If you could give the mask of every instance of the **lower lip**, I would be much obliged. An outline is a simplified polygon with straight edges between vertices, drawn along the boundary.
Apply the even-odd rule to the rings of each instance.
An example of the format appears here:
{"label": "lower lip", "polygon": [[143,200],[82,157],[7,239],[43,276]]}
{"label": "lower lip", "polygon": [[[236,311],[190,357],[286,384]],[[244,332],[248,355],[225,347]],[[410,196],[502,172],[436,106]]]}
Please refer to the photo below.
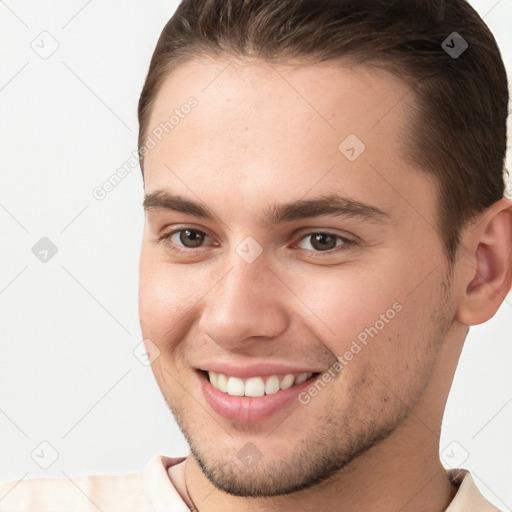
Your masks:
{"label": "lower lip", "polygon": [[207,378],[202,372],[198,372],[202,390],[206,400],[210,406],[217,414],[230,421],[242,423],[256,423],[264,421],[272,416],[294,401],[299,402],[297,397],[306,388],[311,385],[311,382],[317,379],[318,374],[315,374],[304,382],[270,395],[265,395],[261,397],[247,397],[233,396],[215,389],[210,383]]}

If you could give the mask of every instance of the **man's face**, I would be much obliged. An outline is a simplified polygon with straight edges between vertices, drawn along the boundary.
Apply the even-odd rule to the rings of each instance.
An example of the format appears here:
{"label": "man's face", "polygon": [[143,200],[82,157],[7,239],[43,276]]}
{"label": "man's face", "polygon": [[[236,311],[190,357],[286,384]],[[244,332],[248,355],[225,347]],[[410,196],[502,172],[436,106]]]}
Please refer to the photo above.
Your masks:
{"label": "man's face", "polygon": [[[150,354],[159,354],[151,365],[160,388],[206,475],[221,489],[240,495],[277,494],[309,486],[332,474],[400,426],[428,383],[439,347],[451,324],[454,310],[445,281],[447,265],[436,226],[436,187],[429,177],[405,161],[400,149],[407,132],[407,107],[414,101],[407,87],[388,73],[359,67],[269,65],[257,60],[244,65],[226,59],[197,61],[182,65],[169,76],[156,98],[147,133],[162,139],[145,157],[145,195],[178,196],[211,213],[210,219],[174,200],[174,208],[148,207],[141,254],[139,307],[142,332]],[[173,126],[163,138],[161,125],[174,114]],[[225,375],[208,382],[208,370]],[[191,96],[193,108],[183,107]]]}

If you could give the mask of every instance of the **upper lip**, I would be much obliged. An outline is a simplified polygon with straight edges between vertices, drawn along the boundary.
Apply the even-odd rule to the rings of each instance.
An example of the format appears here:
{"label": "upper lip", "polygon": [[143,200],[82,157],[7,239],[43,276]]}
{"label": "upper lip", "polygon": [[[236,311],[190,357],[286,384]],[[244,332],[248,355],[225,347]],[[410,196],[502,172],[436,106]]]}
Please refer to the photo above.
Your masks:
{"label": "upper lip", "polygon": [[212,362],[201,364],[197,368],[204,371],[212,371],[223,374],[228,376],[232,376],[244,379],[257,376],[263,376],[280,375],[304,373],[315,373],[323,371],[323,369],[318,369],[302,366],[293,366],[284,363],[268,362],[261,361],[256,363],[242,365],[223,362]]}

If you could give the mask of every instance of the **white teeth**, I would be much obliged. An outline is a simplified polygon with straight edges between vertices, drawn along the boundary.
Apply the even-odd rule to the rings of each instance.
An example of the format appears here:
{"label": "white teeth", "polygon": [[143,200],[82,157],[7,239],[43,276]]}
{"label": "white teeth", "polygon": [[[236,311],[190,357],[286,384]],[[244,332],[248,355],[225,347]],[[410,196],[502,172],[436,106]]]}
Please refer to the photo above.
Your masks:
{"label": "white teeth", "polygon": [[217,388],[221,391],[226,393],[227,391],[227,379],[226,375],[218,373],[217,376]]}
{"label": "white teeth", "polygon": [[289,374],[285,375],[281,380],[276,374],[268,377],[252,377],[245,380],[235,377],[229,377],[223,374],[212,371],[208,371],[209,379],[212,387],[233,396],[238,396],[259,397],[277,393],[278,391],[287,389],[295,384],[299,384],[306,381],[313,373]]}
{"label": "white teeth", "polygon": [[244,382],[240,379],[236,377],[229,377],[227,381],[227,392],[229,395],[236,396],[244,396]]}
{"label": "white teeth", "polygon": [[279,382],[279,378],[275,375],[268,377],[266,382],[265,385],[265,394],[273,394],[279,391],[280,389]]}
{"label": "white teeth", "polygon": [[303,373],[299,375],[295,378],[294,384],[299,384],[305,381],[308,377],[308,373]]}
{"label": "white teeth", "polygon": [[294,376],[290,374],[287,374],[283,379],[280,384],[280,389],[283,390],[290,388],[293,385],[294,381]]}
{"label": "white teeth", "polygon": [[262,378],[258,377],[253,377],[248,379],[245,383],[245,396],[255,397],[259,397],[265,395],[265,385]]}

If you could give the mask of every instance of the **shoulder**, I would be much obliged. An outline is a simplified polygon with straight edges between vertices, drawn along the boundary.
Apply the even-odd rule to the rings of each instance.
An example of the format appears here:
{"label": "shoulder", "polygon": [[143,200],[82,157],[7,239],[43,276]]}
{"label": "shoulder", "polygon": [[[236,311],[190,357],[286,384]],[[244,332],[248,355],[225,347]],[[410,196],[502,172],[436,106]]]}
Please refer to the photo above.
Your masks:
{"label": "shoulder", "polygon": [[450,470],[449,473],[451,479],[454,484],[458,485],[459,488],[455,497],[445,512],[501,512],[500,509],[488,501],[481,493],[474,481],[472,476],[468,470]]}
{"label": "shoulder", "polygon": [[102,510],[102,512],[140,510],[152,510],[151,505],[143,484],[143,474],[133,473],[115,476],[105,475],[93,475],[73,477],[53,478],[26,478],[0,483],[0,512],[29,512],[48,511],[55,512],[62,511],[85,512]]}

